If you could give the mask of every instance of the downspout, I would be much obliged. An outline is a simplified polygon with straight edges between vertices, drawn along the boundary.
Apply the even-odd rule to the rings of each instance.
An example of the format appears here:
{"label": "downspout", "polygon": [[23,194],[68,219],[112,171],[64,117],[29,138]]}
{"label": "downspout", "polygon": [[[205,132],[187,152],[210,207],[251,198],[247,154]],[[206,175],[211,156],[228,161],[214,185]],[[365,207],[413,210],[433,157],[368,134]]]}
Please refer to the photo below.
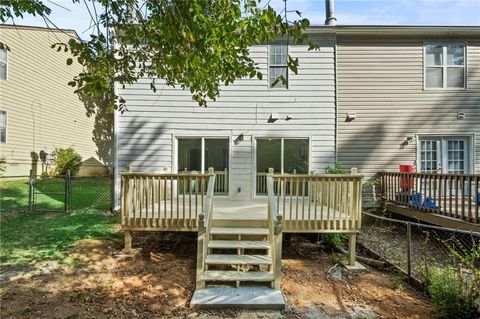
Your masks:
{"label": "downspout", "polygon": [[338,52],[337,45],[337,36],[335,31],[334,34],[334,67],[334,81],[335,91],[334,89],[335,95],[334,99],[335,107],[335,130],[334,134],[335,142],[334,146],[335,162],[335,166],[338,160],[338,115],[339,117],[338,108],[338,80],[337,71],[338,73],[337,66],[337,56]]}

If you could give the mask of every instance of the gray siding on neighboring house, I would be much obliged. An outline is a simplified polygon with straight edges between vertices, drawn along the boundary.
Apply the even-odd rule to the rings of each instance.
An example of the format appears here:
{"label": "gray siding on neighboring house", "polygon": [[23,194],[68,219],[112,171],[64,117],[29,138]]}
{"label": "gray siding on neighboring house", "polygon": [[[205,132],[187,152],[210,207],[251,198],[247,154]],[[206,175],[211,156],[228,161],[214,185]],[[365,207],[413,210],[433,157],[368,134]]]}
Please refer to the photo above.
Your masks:
{"label": "gray siding on neighboring house", "polygon": [[[476,39],[419,37],[396,36],[392,35],[387,37],[377,36],[362,37],[358,36],[337,36],[337,79],[338,117],[337,158],[348,167],[356,166],[368,178],[381,170],[389,170],[398,171],[398,164],[413,164],[416,160],[416,137],[422,134],[475,134],[475,171],[480,173],[480,40]],[[423,90],[423,43],[428,41],[445,42],[467,42],[467,90]],[[346,113],[356,112],[356,119],[350,122],[346,121]],[[457,112],[465,112],[465,119],[457,120]],[[414,137],[411,142],[406,143],[409,136]]]}
{"label": "gray siding on neighboring house", "polygon": [[[254,137],[301,137],[310,138],[310,169],[323,169],[335,161],[335,86],[334,63],[334,39],[331,35],[312,36],[311,40],[320,44],[320,51],[308,51],[308,45],[290,46],[290,53],[293,58],[299,57],[300,66],[297,75],[290,72],[289,89],[269,89],[268,84],[268,45],[259,45],[251,48],[251,54],[264,74],[264,79],[240,79],[232,85],[222,88],[221,95],[217,102],[208,102],[208,108],[200,108],[196,102],[192,101],[190,92],[158,84],[156,94],[149,90],[149,79],[142,79],[138,83],[117,91],[127,102],[128,112],[118,115],[117,122],[118,156],[118,167],[121,172],[129,165],[133,171],[162,171],[166,168],[175,171],[175,137],[194,136],[223,136],[231,138],[231,156],[230,160],[231,186],[231,194],[233,198],[250,198],[253,192],[254,150]],[[274,123],[266,123],[271,113],[278,113],[281,118]],[[239,134],[245,134],[245,140],[236,145],[232,142]],[[283,120],[288,115],[293,118],[289,121]],[[236,192],[238,187],[243,188],[240,194]]]}

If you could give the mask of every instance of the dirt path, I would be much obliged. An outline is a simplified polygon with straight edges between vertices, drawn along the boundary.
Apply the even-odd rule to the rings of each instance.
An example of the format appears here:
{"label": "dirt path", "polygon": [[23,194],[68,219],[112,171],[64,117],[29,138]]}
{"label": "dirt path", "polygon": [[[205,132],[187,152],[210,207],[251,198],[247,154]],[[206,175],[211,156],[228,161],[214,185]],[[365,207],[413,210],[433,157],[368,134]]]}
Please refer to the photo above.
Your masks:
{"label": "dirt path", "polygon": [[432,318],[433,307],[425,298],[407,287],[398,288],[392,275],[374,270],[354,273],[345,271],[340,267],[333,267],[335,263],[331,256],[322,252],[312,244],[295,243],[284,249],[282,288],[289,306],[285,312],[206,311],[193,311],[187,306],[193,292],[195,271],[195,238],[186,234],[153,234],[136,242],[142,249],[142,255],[134,259],[114,258],[113,253],[121,248],[121,243],[104,242],[93,240],[82,240],[72,249],[70,267],[53,262],[45,262],[28,268],[4,269],[0,272],[1,294],[1,318],[8,318],[185,318],[272,318]]}

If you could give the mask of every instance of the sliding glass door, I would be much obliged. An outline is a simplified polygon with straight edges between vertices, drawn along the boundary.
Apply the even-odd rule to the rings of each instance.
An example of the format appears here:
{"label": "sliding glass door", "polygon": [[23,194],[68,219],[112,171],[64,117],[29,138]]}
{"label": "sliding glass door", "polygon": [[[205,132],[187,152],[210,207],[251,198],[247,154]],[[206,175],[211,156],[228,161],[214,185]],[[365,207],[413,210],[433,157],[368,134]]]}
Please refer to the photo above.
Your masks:
{"label": "sliding glass door", "polygon": [[308,174],[309,170],[309,140],[305,138],[257,138],[256,143],[256,195],[263,195],[267,194],[266,176],[269,168],[273,168],[275,174]]}
{"label": "sliding glass door", "polygon": [[229,138],[178,138],[177,167],[179,173],[207,173],[209,167],[213,167],[216,174],[215,188],[215,192],[228,194],[229,150]]}

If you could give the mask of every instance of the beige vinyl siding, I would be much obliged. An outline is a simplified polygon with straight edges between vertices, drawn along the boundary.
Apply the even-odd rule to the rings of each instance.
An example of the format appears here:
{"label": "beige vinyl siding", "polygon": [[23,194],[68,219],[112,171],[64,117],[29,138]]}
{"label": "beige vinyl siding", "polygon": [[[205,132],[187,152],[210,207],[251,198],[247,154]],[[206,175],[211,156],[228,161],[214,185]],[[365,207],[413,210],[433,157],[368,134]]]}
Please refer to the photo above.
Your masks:
{"label": "beige vinyl siding", "polygon": [[[143,79],[137,83],[118,92],[127,102],[128,111],[118,116],[118,166],[120,171],[129,166],[135,171],[159,171],[176,169],[174,140],[178,137],[191,136],[222,136],[231,138],[230,172],[231,176],[231,195],[235,198],[248,198],[253,193],[254,149],[254,139],[258,137],[299,137],[310,138],[311,161],[311,169],[323,169],[335,161],[335,97],[334,74],[334,40],[332,36],[315,36],[311,38],[321,46],[320,51],[308,51],[308,46],[301,45],[290,46],[290,53],[293,58],[299,57],[300,67],[297,75],[289,73],[289,89],[270,89],[268,85],[268,45],[260,45],[252,47],[250,53],[264,74],[263,80],[253,79],[239,79],[233,85],[222,87],[219,99],[215,102],[209,102],[207,108],[200,108],[196,102],[192,101],[190,92],[159,83],[155,94],[149,88],[149,79]],[[266,123],[272,112],[280,115],[280,119],[274,123]],[[232,141],[241,134],[246,136],[245,140],[236,145]],[[288,115],[293,118],[289,121],[283,119]],[[242,189],[241,193],[237,193],[238,186]]]}
{"label": "beige vinyl siding", "polygon": [[[368,38],[339,36],[337,40],[338,143],[337,156],[347,167],[357,167],[369,178],[381,170],[391,170],[398,171],[398,164],[413,164],[416,160],[416,137],[422,134],[456,134],[460,135],[475,134],[475,171],[480,173],[480,41],[476,39],[450,38],[434,38],[399,36],[392,38],[373,36]],[[467,90],[423,90],[423,44],[430,41],[443,43],[456,42],[464,42],[467,46]],[[346,113],[356,112],[356,120],[346,122]],[[465,112],[465,119],[457,120],[457,112]],[[413,137],[413,141],[406,143],[409,136]]]}
{"label": "beige vinyl siding", "polygon": [[[58,52],[50,47],[53,43],[65,42],[75,35],[71,32],[54,31],[38,28],[0,26],[0,41],[8,45],[10,49],[8,53],[8,80],[0,80],[0,109],[7,111],[8,120],[7,127],[7,144],[0,144],[0,156],[4,156],[7,162],[5,175],[26,175],[32,167],[32,157],[38,157],[41,151],[51,152],[57,147],[72,147],[80,153],[84,160],[89,160],[82,171],[86,173],[90,165],[95,165],[97,170],[100,163],[96,154],[97,148],[92,139],[92,132],[94,125],[93,118],[87,118],[85,114],[85,108],[71,88],[66,84],[83,69],[76,63],[70,66],[65,65],[69,54],[62,51]],[[38,158],[37,173],[42,173],[41,160]]]}

